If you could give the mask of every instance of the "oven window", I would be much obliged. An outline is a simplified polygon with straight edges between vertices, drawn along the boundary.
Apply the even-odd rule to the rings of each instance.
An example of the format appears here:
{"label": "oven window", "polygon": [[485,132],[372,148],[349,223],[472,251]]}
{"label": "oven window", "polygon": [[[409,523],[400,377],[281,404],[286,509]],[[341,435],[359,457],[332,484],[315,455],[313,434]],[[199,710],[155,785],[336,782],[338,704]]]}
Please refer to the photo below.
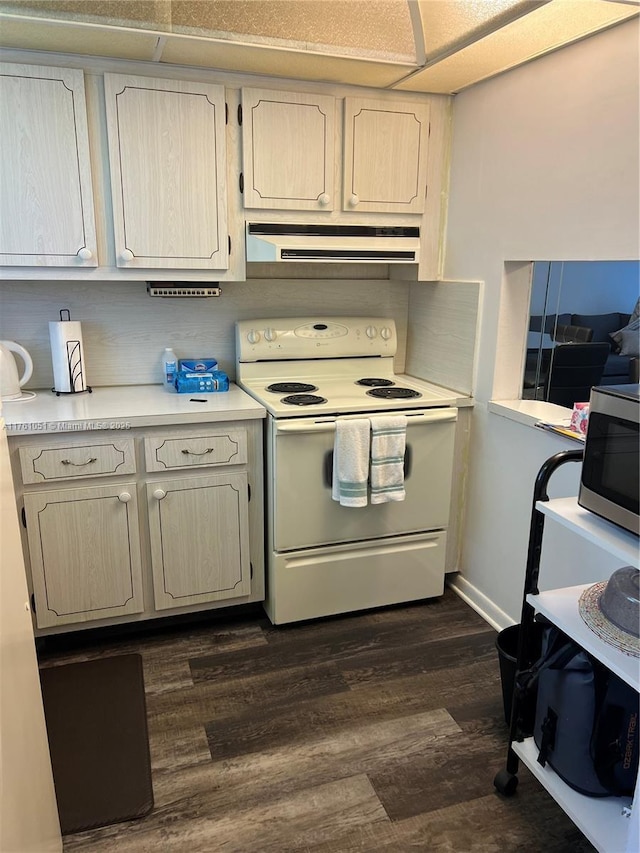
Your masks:
{"label": "oven window", "polygon": [[588,439],[582,478],[585,486],[603,497],[632,512],[639,513],[639,436],[638,425],[593,411],[589,421]]}

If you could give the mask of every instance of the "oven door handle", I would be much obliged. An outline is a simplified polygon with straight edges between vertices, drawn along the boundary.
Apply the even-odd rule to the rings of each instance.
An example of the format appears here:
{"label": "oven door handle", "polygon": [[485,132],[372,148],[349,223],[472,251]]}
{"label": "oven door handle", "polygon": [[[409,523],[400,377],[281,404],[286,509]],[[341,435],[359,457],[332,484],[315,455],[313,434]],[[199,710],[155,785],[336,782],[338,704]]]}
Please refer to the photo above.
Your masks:
{"label": "oven door handle", "polygon": [[[306,422],[302,423],[295,421],[276,422],[276,433],[295,433],[334,432],[335,428],[336,420],[327,421]],[[407,425],[435,423],[453,421],[457,421],[457,409],[453,407],[448,408],[436,409],[413,415],[410,413],[407,414]]]}
{"label": "oven door handle", "polygon": [[[333,473],[334,451],[330,450],[325,453],[323,459],[323,483],[326,488],[332,489],[333,485]],[[409,479],[412,470],[413,454],[412,445],[407,443],[405,448],[404,461],[404,472],[403,476],[405,481]]]}

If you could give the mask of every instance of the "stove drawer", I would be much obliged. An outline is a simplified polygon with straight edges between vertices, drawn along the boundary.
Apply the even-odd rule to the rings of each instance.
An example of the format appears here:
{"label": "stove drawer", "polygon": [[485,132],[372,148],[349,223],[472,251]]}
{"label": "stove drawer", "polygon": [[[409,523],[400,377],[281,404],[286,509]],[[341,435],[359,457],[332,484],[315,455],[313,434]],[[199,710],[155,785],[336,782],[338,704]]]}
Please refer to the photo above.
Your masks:
{"label": "stove drawer", "polygon": [[349,545],[270,555],[268,592],[264,607],[273,624],[282,624],[440,596],[444,590],[444,571],[446,544],[446,532],[440,532],[382,540],[377,542]]}
{"label": "stove drawer", "polygon": [[236,428],[230,429],[219,428],[213,429],[192,430],[144,439],[145,449],[146,470],[150,472],[199,467],[218,467],[230,465],[243,465],[247,463],[247,443],[245,430]]}

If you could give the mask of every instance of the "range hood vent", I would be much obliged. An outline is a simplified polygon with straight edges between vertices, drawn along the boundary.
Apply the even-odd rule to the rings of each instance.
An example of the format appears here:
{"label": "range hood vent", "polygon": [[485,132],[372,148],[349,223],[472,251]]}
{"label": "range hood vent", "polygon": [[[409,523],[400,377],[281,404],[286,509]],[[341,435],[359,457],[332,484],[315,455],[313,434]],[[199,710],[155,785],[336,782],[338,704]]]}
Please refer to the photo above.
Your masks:
{"label": "range hood vent", "polygon": [[246,256],[248,262],[343,262],[411,263],[419,263],[420,229],[414,226],[319,225],[313,224],[260,223],[247,223]]}

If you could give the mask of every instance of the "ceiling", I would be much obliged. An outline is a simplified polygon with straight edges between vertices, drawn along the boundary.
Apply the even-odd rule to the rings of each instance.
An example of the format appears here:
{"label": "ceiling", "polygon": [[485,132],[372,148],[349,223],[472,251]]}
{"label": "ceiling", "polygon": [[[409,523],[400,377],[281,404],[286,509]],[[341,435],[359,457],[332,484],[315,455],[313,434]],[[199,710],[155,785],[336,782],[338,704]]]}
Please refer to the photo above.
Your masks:
{"label": "ceiling", "polygon": [[476,83],[640,14],[640,0],[105,0],[97,3],[84,0],[0,0],[0,47],[167,63],[262,75],[432,93],[454,94]]}

